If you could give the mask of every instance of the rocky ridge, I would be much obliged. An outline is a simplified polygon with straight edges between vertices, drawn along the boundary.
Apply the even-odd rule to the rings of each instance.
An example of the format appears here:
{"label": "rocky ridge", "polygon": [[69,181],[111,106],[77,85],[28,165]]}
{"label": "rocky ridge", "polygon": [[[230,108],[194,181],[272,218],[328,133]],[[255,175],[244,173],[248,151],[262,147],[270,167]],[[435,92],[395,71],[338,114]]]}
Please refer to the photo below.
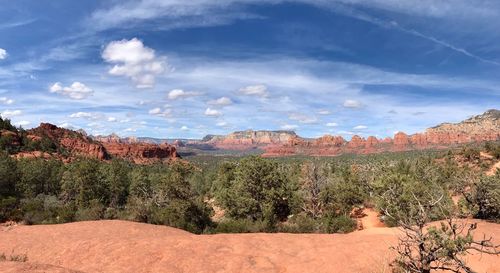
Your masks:
{"label": "rocky ridge", "polygon": [[[166,144],[152,144],[135,141],[131,138],[124,140],[120,139],[117,135],[113,135],[96,139],[88,136],[85,132],[72,130],[61,128],[49,123],[43,123],[38,127],[27,131],[27,137],[32,143],[41,142],[47,139],[57,147],[58,151],[51,154],[44,151],[39,151],[19,152],[14,156],[18,158],[29,158],[38,157],[42,158],[55,157],[61,158],[65,160],[71,160],[80,156],[104,160],[115,158],[125,159],[138,164],[146,164],[174,160],[179,157],[174,146]],[[15,135],[20,138],[14,131],[9,133]]]}
{"label": "rocky ridge", "polygon": [[424,132],[411,135],[401,132],[396,133],[393,138],[378,139],[378,138],[371,136],[366,139],[356,135],[349,141],[344,140],[341,136],[332,136],[328,135],[312,140],[305,140],[297,137],[282,145],[272,145],[266,146],[264,156],[281,156],[301,154],[305,155],[322,156],[333,156],[345,153],[365,154],[390,151],[404,151],[435,148],[437,149],[449,147],[455,145],[476,142],[495,141],[500,140],[500,111],[492,109],[481,115],[475,116],[458,123],[444,123],[428,129]]}
{"label": "rocky ridge", "polygon": [[130,138],[122,139],[114,134],[108,137],[98,137],[99,141],[111,156],[126,159],[138,164],[153,163],[159,161],[168,161],[179,157],[175,146],[166,143],[160,144],[155,144],[138,141],[136,138]]}
{"label": "rocky ridge", "polygon": [[211,145],[219,149],[223,149],[246,150],[274,144],[284,144],[298,137],[294,131],[268,131],[262,130],[258,131],[250,130],[240,131],[234,132],[228,135],[209,135],[202,139],[200,143]]}

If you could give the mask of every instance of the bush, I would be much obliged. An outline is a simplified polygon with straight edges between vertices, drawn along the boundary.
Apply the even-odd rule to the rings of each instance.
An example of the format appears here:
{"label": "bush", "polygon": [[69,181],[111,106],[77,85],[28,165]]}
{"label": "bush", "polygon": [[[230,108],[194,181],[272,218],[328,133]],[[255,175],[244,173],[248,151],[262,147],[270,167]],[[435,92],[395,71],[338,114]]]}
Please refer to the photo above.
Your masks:
{"label": "bush", "polygon": [[250,233],[263,232],[267,231],[266,224],[261,221],[254,221],[250,219],[225,219],[217,224],[215,229],[212,230],[212,233]]}
{"label": "bush", "polygon": [[217,179],[214,183],[214,188],[216,199],[225,210],[228,215],[235,219],[246,219],[259,220],[267,223],[270,230],[277,222],[286,220],[292,209],[291,203],[296,197],[297,188],[295,184],[291,183],[284,170],[280,171],[280,166],[275,162],[256,156],[251,156],[243,159],[236,164],[226,163],[220,168]]}
{"label": "bush", "polygon": [[304,213],[300,213],[291,217],[287,222],[281,224],[278,228],[278,232],[295,233],[313,233],[322,232],[322,224],[321,220],[317,220],[309,216]]}
{"label": "bush", "polygon": [[473,188],[468,200],[470,204],[470,208],[474,213],[474,217],[481,219],[489,219],[499,221],[500,217],[500,175],[488,177],[484,175],[477,184]]}
{"label": "bush", "polygon": [[348,233],[353,231],[356,230],[357,225],[356,221],[344,215],[339,215],[341,216],[326,216],[323,220],[323,222],[325,226],[325,231],[328,233]]}
{"label": "bush", "polygon": [[400,162],[398,165],[390,169],[376,180],[374,187],[378,209],[389,215],[386,219],[385,223],[390,226],[394,226],[401,221],[411,224],[417,224],[420,214],[420,204],[428,205],[432,203],[436,200],[443,199],[440,203],[440,207],[435,206],[429,211],[429,215],[430,220],[441,220],[445,215],[442,213],[451,212],[453,204],[448,192],[446,182],[438,168],[426,162]]}
{"label": "bush", "polygon": [[21,202],[21,209],[23,213],[23,219],[25,223],[29,225],[36,224],[42,224],[59,223],[59,214],[60,210],[63,205],[61,201],[55,196],[47,195],[40,194],[34,198],[22,199]]}
{"label": "bush", "polygon": [[90,201],[88,207],[84,208],[79,208],[76,212],[75,216],[74,217],[76,221],[87,221],[103,219],[104,217],[105,206],[98,200],[95,199]]}

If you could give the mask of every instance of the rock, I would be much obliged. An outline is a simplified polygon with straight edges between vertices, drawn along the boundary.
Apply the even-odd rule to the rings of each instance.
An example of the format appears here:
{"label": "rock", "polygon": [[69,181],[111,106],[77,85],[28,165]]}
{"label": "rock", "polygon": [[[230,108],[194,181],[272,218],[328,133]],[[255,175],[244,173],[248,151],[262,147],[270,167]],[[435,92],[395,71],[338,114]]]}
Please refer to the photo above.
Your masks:
{"label": "rock", "polygon": [[403,151],[419,149],[441,149],[456,145],[473,142],[495,141],[500,140],[500,110],[489,110],[483,114],[473,117],[458,123],[444,123],[428,129],[422,133],[417,133],[410,136],[403,132],[399,132],[395,134],[394,139],[387,137],[380,141],[376,137],[370,136],[366,140],[356,135],[352,137],[351,141],[346,142],[339,136],[326,135],[314,140],[304,140],[297,136],[286,144],[282,145],[273,145],[269,147],[264,147],[265,152],[263,156],[282,156],[300,154],[306,155],[333,156],[345,153],[350,153],[363,154],[390,151]]}
{"label": "rock", "polygon": [[365,140],[359,136],[358,135],[354,135],[348,143],[348,147],[352,149],[357,149],[365,146]]}
{"label": "rock", "polygon": [[156,145],[158,144],[140,143],[131,143],[133,144],[118,142],[104,142],[103,144],[106,150],[111,156],[119,158],[126,159],[138,164],[147,164],[156,162],[160,162],[173,160],[180,157],[177,153],[176,149],[173,145],[164,144]]}
{"label": "rock", "polygon": [[29,130],[28,129],[28,134],[41,139],[47,137],[55,143],[68,151],[73,156],[84,156],[103,160],[108,158],[106,151],[102,144],[93,140],[80,132],[73,131],[68,129],[60,128],[52,124],[46,123],[42,123],[39,127]]}
{"label": "rock", "polygon": [[49,138],[58,145],[68,151],[71,157],[82,156],[104,160],[110,159],[112,157],[125,159],[140,164],[144,164],[158,162],[167,162],[179,157],[174,146],[166,144],[156,144],[142,143],[138,142],[136,138],[130,138],[122,139],[118,136],[114,134],[105,137],[101,136],[93,139],[88,137],[84,133],[58,127],[52,124],[42,123],[39,127],[28,131],[28,136],[32,139],[40,140],[45,137]]}
{"label": "rock", "polygon": [[208,144],[219,149],[246,150],[262,147],[263,146],[280,144],[283,145],[288,143],[298,136],[292,131],[259,131],[247,130],[245,131],[240,131],[234,132],[228,135],[208,135],[202,139],[200,144]]}

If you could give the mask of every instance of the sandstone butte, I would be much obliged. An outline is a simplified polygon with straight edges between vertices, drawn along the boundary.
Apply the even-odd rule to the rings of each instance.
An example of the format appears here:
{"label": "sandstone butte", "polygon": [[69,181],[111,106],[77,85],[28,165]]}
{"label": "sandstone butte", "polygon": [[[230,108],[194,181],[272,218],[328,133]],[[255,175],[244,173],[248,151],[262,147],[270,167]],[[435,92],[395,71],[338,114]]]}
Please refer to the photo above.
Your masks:
{"label": "sandstone butte", "polygon": [[[205,273],[218,272],[301,273],[305,272],[326,273],[376,273],[391,272],[389,264],[395,255],[389,248],[395,245],[400,231],[396,228],[372,228],[345,234],[234,234],[196,235],[170,227],[114,220],[80,222],[55,225],[17,226],[0,226],[0,253],[19,255],[27,255],[27,262],[0,262],[0,272],[142,272]],[[477,272],[500,273],[500,257],[472,252],[466,259],[468,264]],[[500,232],[500,225],[479,221],[475,236],[492,235],[495,244],[499,244]]]}
{"label": "sandstone butte", "polygon": [[403,151],[427,149],[439,149],[449,147],[455,145],[475,142],[494,141],[500,140],[500,110],[490,110],[481,115],[475,116],[459,123],[444,123],[428,129],[424,132],[411,135],[401,132],[396,133],[393,138],[378,139],[372,136],[365,139],[355,134],[349,142],[338,136],[332,136],[328,135],[312,140],[306,140],[296,136],[291,136],[287,142],[277,142],[261,147],[265,152],[263,156],[282,156],[300,154],[318,156],[332,156],[345,153],[364,154],[391,151]]}
{"label": "sandstone butte", "polygon": [[[39,141],[43,138],[47,138],[51,140],[68,152],[65,159],[70,160],[78,156],[82,156],[101,160],[105,160],[113,158],[120,158],[132,161],[132,162],[141,164],[159,162],[165,162],[179,158],[175,147],[166,143],[161,145],[146,143],[142,143],[130,141],[126,142],[122,141],[117,137],[112,137],[101,141],[93,139],[88,136],[82,131],[75,131],[58,127],[48,123],[43,123],[38,127],[27,131],[28,137],[35,141]],[[17,158],[30,157],[38,157],[47,158],[52,155],[38,151],[26,152],[15,155]],[[53,156],[62,157],[61,153]]]}

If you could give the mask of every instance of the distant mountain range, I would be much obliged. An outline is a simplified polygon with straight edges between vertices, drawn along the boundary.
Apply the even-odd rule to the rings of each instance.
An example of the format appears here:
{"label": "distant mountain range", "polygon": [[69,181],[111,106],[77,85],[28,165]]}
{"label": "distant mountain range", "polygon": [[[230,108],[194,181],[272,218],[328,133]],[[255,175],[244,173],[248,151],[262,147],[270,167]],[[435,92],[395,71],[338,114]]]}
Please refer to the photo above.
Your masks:
{"label": "distant mountain range", "polygon": [[[408,135],[403,132],[398,133],[392,138],[380,139],[372,136],[365,138],[355,135],[349,142],[340,136],[327,135],[314,139],[302,138],[292,131],[256,131],[250,130],[234,132],[227,135],[208,135],[201,140],[183,139],[160,139],[144,137],[121,138],[114,134],[107,136],[87,136],[82,130],[76,131],[60,128],[52,124],[42,123],[39,127],[26,131],[23,136],[21,132],[5,130],[0,130],[0,137],[10,141],[11,150],[16,151],[15,156],[19,158],[26,157],[56,157],[70,159],[79,156],[86,156],[106,160],[112,158],[123,158],[138,163],[166,162],[179,157],[179,154],[189,155],[201,153],[227,153],[234,150],[239,154],[261,152],[263,156],[288,156],[292,155],[333,156],[348,153],[363,154],[393,151],[403,151],[429,149],[441,149],[457,145],[468,143],[500,140],[500,111],[492,109],[458,123],[444,123],[428,129],[424,132]],[[58,154],[42,151],[49,142],[65,153]]]}
{"label": "distant mountain range", "polygon": [[[480,115],[475,116],[458,123],[444,123],[428,129],[424,132],[411,135],[401,132],[397,133],[393,138],[380,139],[373,136],[365,138],[355,135],[348,141],[340,136],[327,135],[314,139],[302,138],[293,131],[270,131],[262,130],[258,131],[250,130],[233,132],[227,135],[207,135],[202,140],[137,138],[121,139],[128,143],[138,142],[159,143],[170,143],[177,147],[179,151],[201,152],[246,151],[262,150],[264,156],[308,155],[321,156],[333,156],[345,153],[363,154],[390,151],[401,151],[427,149],[441,149],[455,145],[467,143],[500,140],[500,110],[491,109]],[[102,136],[96,139],[103,140]]]}

